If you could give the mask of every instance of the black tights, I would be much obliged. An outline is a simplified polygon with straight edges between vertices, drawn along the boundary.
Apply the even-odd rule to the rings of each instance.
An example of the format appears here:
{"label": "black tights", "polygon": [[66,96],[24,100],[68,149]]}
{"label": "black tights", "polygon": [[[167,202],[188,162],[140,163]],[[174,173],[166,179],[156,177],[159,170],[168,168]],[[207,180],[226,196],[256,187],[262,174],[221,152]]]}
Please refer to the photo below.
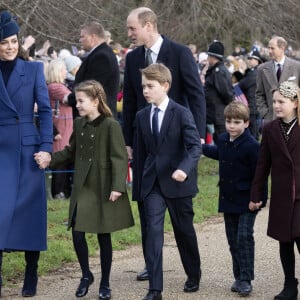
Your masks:
{"label": "black tights", "polygon": [[[102,275],[101,279],[100,286],[104,286],[109,287],[109,278],[111,269],[112,259],[112,249],[111,236],[109,232],[104,234],[97,234],[98,241],[100,249],[100,255],[101,271]],[[82,278],[88,278],[90,274],[89,263],[88,251],[88,247],[85,236],[85,232],[81,232],[72,230],[73,242],[74,247],[82,272]]]}
{"label": "black tights", "polygon": [[299,253],[300,251],[300,238],[296,238],[294,241],[290,242],[279,242],[280,248],[280,257],[282,266],[284,273],[285,279],[286,281],[290,281],[295,279],[295,258],[294,247],[294,243],[296,243],[298,250]]}

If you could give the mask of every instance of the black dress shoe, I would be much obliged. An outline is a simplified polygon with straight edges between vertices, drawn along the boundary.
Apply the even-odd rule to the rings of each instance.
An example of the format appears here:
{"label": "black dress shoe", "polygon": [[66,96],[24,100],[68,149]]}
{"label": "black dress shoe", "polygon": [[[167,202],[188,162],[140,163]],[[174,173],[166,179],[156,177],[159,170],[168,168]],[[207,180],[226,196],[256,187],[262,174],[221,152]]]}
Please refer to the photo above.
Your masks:
{"label": "black dress shoe", "polygon": [[24,282],[22,290],[22,297],[32,297],[36,295],[36,291],[38,279],[37,274],[36,276],[32,276],[28,275],[25,274]]}
{"label": "black dress shoe", "polygon": [[197,281],[193,279],[188,279],[185,283],[184,288],[184,292],[185,292],[189,293],[198,291],[199,287],[199,281]]}
{"label": "black dress shoe", "polygon": [[142,270],[143,271],[138,272],[137,277],[137,281],[142,281],[149,280],[149,276],[148,271],[146,268]]}
{"label": "black dress shoe", "polygon": [[84,297],[88,292],[89,286],[94,282],[94,278],[92,273],[90,273],[89,277],[85,278],[81,278],[80,283],[75,293],[76,297]]}
{"label": "black dress shoe", "polygon": [[231,287],[231,291],[234,292],[239,292],[239,290],[240,280],[235,280]]}
{"label": "black dress shoe", "polygon": [[160,291],[156,291],[156,290],[154,291],[149,291],[147,295],[142,299],[144,300],[162,300],[162,295]]}
{"label": "black dress shoe", "polygon": [[111,290],[110,288],[105,286],[101,286],[99,290],[99,299],[105,299],[107,300],[111,299]]}
{"label": "black dress shoe", "polygon": [[244,297],[248,296],[252,291],[252,286],[250,281],[241,280],[239,286],[238,295]]}

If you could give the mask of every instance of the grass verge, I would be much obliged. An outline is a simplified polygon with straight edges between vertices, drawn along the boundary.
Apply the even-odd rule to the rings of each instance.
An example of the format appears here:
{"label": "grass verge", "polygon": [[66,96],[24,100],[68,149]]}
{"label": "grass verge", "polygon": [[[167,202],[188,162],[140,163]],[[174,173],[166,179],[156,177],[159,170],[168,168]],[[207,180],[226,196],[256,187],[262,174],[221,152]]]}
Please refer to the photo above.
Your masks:
{"label": "grass verge", "polygon": [[[71,232],[66,230],[66,224],[68,212],[68,200],[48,200],[48,250],[41,253],[41,257],[39,263],[39,274],[45,274],[56,269],[60,268],[63,264],[76,261],[76,258],[72,243]],[[195,214],[194,223],[200,223],[210,216],[217,214],[218,196],[218,190],[217,186],[218,178],[218,165],[216,161],[210,160],[205,157],[202,157],[199,164],[199,173],[198,180],[199,192],[194,199],[194,210]],[[11,285],[15,284],[23,278],[24,266],[24,252],[13,252],[11,253],[4,253],[3,262],[3,279],[6,284]],[[135,221],[135,226],[131,228],[117,232],[112,234],[113,250],[121,250],[131,245],[140,244],[140,227],[137,207],[136,202],[131,201],[131,205]],[[90,255],[96,255],[98,248],[97,238],[95,234],[87,234],[88,243],[89,245]],[[173,230],[167,213],[165,223],[165,231]]]}

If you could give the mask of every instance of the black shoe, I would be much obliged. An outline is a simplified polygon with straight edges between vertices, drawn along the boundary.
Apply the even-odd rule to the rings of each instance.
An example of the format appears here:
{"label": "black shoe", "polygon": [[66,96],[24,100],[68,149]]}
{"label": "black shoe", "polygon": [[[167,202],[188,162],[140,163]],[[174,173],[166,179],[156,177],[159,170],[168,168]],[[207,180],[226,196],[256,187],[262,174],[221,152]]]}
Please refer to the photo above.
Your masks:
{"label": "black shoe", "polygon": [[274,300],[295,300],[297,299],[298,291],[297,284],[298,286],[298,280],[295,278],[296,279],[292,280],[285,281],[283,290],[277,295],[274,298]]}
{"label": "black shoe", "polygon": [[100,286],[99,293],[99,299],[107,299],[107,300],[111,299],[111,289],[109,287],[103,286],[101,288]]}
{"label": "black shoe", "polygon": [[149,276],[148,271],[146,268],[142,270],[143,271],[138,272],[137,277],[137,281],[142,281],[149,280]]}
{"label": "black shoe", "polygon": [[144,300],[162,300],[162,295],[160,291],[156,291],[156,290],[154,291],[149,291],[147,295],[142,299]]}
{"label": "black shoe", "polygon": [[90,271],[90,273],[89,277],[85,278],[81,278],[80,283],[75,293],[76,297],[81,297],[85,296],[88,292],[89,286],[94,282],[94,278],[92,273]]}
{"label": "black shoe", "polygon": [[245,297],[249,295],[252,291],[252,286],[250,281],[241,280],[239,286],[238,295],[242,297]]}
{"label": "black shoe", "polygon": [[37,274],[36,276],[32,276],[28,275],[25,274],[25,276],[22,291],[22,296],[25,297],[32,297],[36,295],[36,291],[38,279]]}
{"label": "black shoe", "polygon": [[239,292],[239,290],[240,280],[235,280],[231,287],[231,291],[234,292]]}
{"label": "black shoe", "polygon": [[199,287],[199,281],[194,280],[189,278],[185,283],[184,288],[184,292],[185,292],[189,293],[198,291]]}

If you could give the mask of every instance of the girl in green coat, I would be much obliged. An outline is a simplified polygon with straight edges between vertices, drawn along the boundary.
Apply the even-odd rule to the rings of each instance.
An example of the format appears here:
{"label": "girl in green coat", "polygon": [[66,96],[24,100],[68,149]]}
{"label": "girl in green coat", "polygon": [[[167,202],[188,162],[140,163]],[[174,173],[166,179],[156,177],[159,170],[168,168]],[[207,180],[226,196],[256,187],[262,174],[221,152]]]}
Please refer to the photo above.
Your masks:
{"label": "girl in green coat", "polygon": [[50,167],[55,168],[64,163],[75,163],[74,185],[70,202],[68,227],[72,229],[73,244],[82,272],[82,277],[76,292],[76,297],[82,297],[86,295],[89,287],[94,281],[93,275],[89,269],[88,248],[85,236],[86,232],[97,234],[100,250],[101,272],[102,276],[99,291],[99,299],[111,299],[111,292],[109,286],[109,278],[112,261],[112,253],[111,232],[130,227],[134,224],[126,189],[126,182],[128,158],[122,133],[119,123],[112,118],[112,114],[106,103],[106,97],[102,86],[96,81],[91,80],[83,82],[76,87],[75,92],[77,102],[76,106],[81,117],[74,120],[74,127],[69,146],[53,155]]}

